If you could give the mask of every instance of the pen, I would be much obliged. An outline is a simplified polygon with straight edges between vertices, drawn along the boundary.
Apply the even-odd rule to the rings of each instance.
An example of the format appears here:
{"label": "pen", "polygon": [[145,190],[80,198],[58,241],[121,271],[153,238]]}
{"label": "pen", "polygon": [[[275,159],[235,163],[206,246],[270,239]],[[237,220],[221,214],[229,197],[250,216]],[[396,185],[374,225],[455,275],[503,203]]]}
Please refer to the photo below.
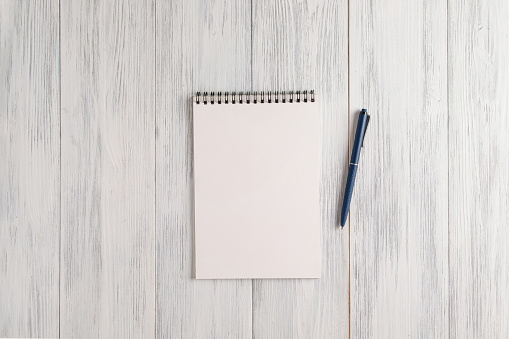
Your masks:
{"label": "pen", "polygon": [[358,164],[361,150],[361,146],[362,148],[365,134],[370,117],[367,113],[367,109],[362,109],[359,115],[358,120],[356,132],[349,166],[349,170],[346,184],[342,208],[341,217],[341,227],[344,227],[348,214],[355,181]]}

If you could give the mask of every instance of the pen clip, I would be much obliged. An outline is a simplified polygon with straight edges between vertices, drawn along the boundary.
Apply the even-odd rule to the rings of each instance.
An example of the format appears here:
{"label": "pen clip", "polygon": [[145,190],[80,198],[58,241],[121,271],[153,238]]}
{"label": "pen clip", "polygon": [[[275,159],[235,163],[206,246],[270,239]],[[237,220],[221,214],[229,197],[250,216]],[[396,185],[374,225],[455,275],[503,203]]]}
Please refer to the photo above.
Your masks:
{"label": "pen clip", "polygon": [[367,118],[366,123],[366,125],[364,129],[364,132],[362,140],[361,147],[363,147],[363,144],[367,129],[369,123],[370,117],[367,113],[367,112],[364,108],[361,112],[361,114],[366,114]]}

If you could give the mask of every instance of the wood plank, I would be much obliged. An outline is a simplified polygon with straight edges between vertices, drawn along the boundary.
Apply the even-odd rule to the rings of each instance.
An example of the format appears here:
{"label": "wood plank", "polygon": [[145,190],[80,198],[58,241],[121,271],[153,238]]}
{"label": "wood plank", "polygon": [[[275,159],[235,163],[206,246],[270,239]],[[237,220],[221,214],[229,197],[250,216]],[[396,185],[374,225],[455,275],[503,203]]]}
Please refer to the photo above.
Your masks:
{"label": "wood plank", "polygon": [[473,2],[456,0],[449,2],[449,34],[448,38],[449,66],[449,159],[450,257],[450,338],[509,338],[509,248],[509,230],[507,226],[509,201],[509,98],[509,48],[507,43],[509,35],[509,4],[505,1],[479,1]]}
{"label": "wood plank", "polygon": [[58,3],[51,1],[1,1],[0,6],[0,217],[0,337],[58,337],[60,203],[60,169],[59,76]]}
{"label": "wood plank", "polygon": [[371,113],[371,117],[360,162],[350,214],[351,238],[351,338],[375,337],[380,338],[439,338],[448,336],[448,211],[447,112],[447,3],[440,1],[414,3],[402,0],[384,1],[365,1],[350,2],[350,140],[352,145],[359,111],[363,106]]}
{"label": "wood plank", "polygon": [[155,145],[154,4],[151,0],[88,2],[61,1],[62,161],[62,179],[61,310],[61,336],[66,337],[105,337],[109,338],[130,337],[153,337],[155,332]]}
{"label": "wood plank", "polygon": [[195,280],[193,247],[194,237],[193,212],[193,172],[191,95],[197,91],[219,91],[248,90],[250,86],[250,42],[250,2],[221,0],[212,2],[194,0],[178,0],[174,1],[157,1],[156,6],[157,19],[156,30],[156,84],[157,92],[156,167],[157,283],[157,311],[156,336],[162,338],[247,338],[251,336],[251,280]]}
{"label": "wood plank", "polygon": [[253,338],[348,338],[348,253],[349,231],[338,227],[338,212],[346,178],[348,143],[348,1],[321,0],[317,1],[277,1],[253,1],[253,90],[290,90],[315,89],[320,103],[322,147],[322,177],[320,185],[322,218],[322,277],[318,280],[295,279],[289,280],[253,280]]}

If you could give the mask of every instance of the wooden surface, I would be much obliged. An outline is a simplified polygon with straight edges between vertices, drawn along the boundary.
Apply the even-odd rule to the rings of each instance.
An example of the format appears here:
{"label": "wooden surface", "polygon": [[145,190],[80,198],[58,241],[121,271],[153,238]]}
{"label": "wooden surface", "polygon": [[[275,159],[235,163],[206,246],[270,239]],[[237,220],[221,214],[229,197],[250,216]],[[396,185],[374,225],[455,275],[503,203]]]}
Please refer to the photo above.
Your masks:
{"label": "wooden surface", "polygon": [[449,293],[448,276],[448,199],[447,56],[447,3],[442,1],[429,1],[417,3],[402,0],[393,2],[391,7],[382,2],[358,1],[350,2],[350,130],[354,132],[358,107],[364,106],[372,113],[357,176],[356,189],[350,216],[350,266],[351,306],[350,313],[352,338],[376,337],[447,338],[449,329],[448,316]]}
{"label": "wooden surface", "polygon": [[193,279],[194,271],[193,187],[192,120],[192,110],[191,95],[197,91],[208,91],[249,90],[251,77],[250,60],[250,3],[241,1],[235,2],[228,1],[204,2],[193,0],[177,0],[165,2],[158,1],[156,5],[156,168],[156,274],[156,337],[161,338],[245,338],[251,336],[251,280],[229,280],[221,281]]}
{"label": "wooden surface", "polygon": [[61,199],[60,312],[60,336],[65,337],[95,337],[124,338],[130,336],[138,338],[153,337],[155,333],[155,155],[154,10],[152,1],[131,1],[89,3],[62,0],[60,8],[61,36]]}
{"label": "wooden surface", "polygon": [[0,6],[0,337],[54,337],[59,335],[59,296],[60,188],[60,151],[59,26],[58,2],[1,1]]}
{"label": "wooden surface", "polygon": [[[92,2],[7,0],[0,2],[0,337],[205,338],[509,338],[509,229],[507,225],[509,202],[509,23],[509,6],[504,0],[406,2],[401,0],[313,1],[160,0]],[[322,213],[322,278],[318,280],[239,280],[197,281],[193,279],[193,176],[191,95],[197,91],[293,90],[314,87],[320,100],[322,151],[321,209]],[[358,110],[364,106],[371,113],[348,224],[342,231],[337,225]]]}
{"label": "wooden surface", "polygon": [[449,104],[449,117],[449,249],[450,337],[465,338],[509,338],[509,230],[507,223],[509,216],[509,59],[508,51],[509,25],[506,19],[509,14],[509,4],[505,1],[490,1],[484,0],[474,4],[467,1],[455,1],[450,5],[449,16],[450,21],[448,54]]}
{"label": "wooden surface", "polygon": [[346,178],[342,173],[346,173],[348,146],[348,17],[347,1],[325,0],[306,2],[296,2],[261,0],[253,1],[252,12],[253,21],[252,48],[253,89],[294,90],[314,88],[320,96],[322,152],[322,180],[320,184],[322,220],[322,278],[318,280],[253,280],[252,299],[253,338],[348,338],[348,229],[341,230],[337,226],[337,210]]}

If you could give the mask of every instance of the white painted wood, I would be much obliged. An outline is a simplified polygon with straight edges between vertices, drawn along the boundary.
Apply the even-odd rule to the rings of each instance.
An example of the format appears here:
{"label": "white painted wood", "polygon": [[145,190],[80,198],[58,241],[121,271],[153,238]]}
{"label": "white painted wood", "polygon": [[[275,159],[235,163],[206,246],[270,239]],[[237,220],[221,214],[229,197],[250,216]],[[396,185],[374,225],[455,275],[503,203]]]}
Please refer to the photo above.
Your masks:
{"label": "white painted wood", "polygon": [[60,190],[59,158],[60,150],[58,55],[58,3],[51,1],[0,1],[0,337],[58,337],[59,260]]}
{"label": "white painted wood", "polygon": [[509,201],[509,47],[507,43],[509,36],[509,4],[505,1],[482,1],[472,2],[459,0],[449,2],[449,31],[448,35],[449,73],[449,183],[450,291],[450,338],[509,338],[509,230],[507,226]]}
{"label": "white painted wood", "polygon": [[[34,337],[289,338],[399,338],[404,337],[509,338],[508,208],[509,204],[509,129],[508,4],[501,0],[432,2],[319,0],[239,1],[162,0],[86,2],[24,1],[0,1],[0,337]],[[290,90],[314,88],[320,97],[322,125],[322,280],[237,280],[197,281],[193,279],[193,235],[192,118],[190,97],[195,91],[258,90]],[[340,231],[337,224],[358,110],[366,106],[372,116],[361,159],[348,227]]]}
{"label": "white painted wood", "polygon": [[358,112],[364,106],[371,116],[361,157],[350,214],[351,245],[350,250],[351,338],[443,338],[448,336],[448,207],[447,84],[447,3],[442,1],[409,2],[404,0],[382,1],[366,1],[350,1],[350,140],[353,144]]}
{"label": "white painted wood", "polygon": [[267,1],[253,1],[253,90],[286,90],[315,89],[319,97],[322,131],[322,179],[320,184],[322,220],[322,277],[318,280],[253,280],[253,338],[348,338],[348,229],[338,229],[338,209],[344,188],[348,147],[348,71],[348,18],[347,1]]}
{"label": "white painted wood", "polygon": [[156,90],[156,149],[156,218],[157,250],[156,266],[157,272],[157,308],[156,337],[162,338],[251,338],[251,280],[194,280],[193,190],[192,115],[191,96],[194,92],[246,90],[250,89],[251,57],[250,2],[224,0],[211,2],[192,0],[156,1]]}
{"label": "white painted wood", "polygon": [[62,137],[61,174],[62,196],[60,333],[62,337],[146,338],[155,336],[155,128],[154,1],[132,1],[89,2],[61,1],[61,67]]}

